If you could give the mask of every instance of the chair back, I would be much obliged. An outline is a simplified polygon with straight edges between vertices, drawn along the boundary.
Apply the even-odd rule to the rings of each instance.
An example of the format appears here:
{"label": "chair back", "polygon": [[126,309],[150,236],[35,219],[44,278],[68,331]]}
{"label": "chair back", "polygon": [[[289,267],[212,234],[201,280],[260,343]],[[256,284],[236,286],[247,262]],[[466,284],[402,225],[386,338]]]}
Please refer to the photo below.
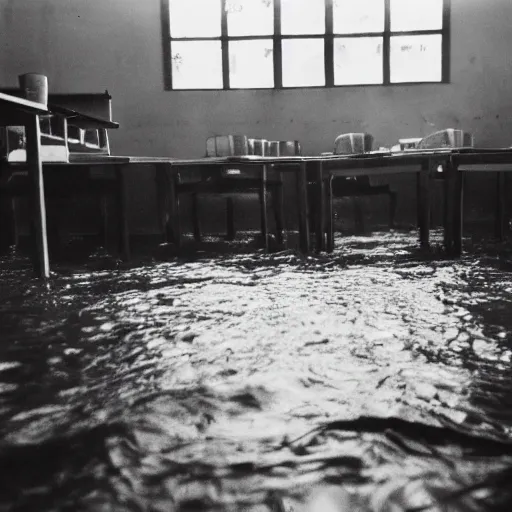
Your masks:
{"label": "chair back", "polygon": [[293,141],[279,141],[279,156],[298,156],[302,154],[300,142],[294,139]]}
{"label": "chair back", "polygon": [[355,154],[364,153],[372,150],[373,142],[373,136],[368,133],[344,133],[346,134],[341,134],[335,139],[334,146],[334,154]]}
{"label": "chair back", "polygon": [[418,149],[456,148],[465,147],[474,147],[474,140],[472,134],[459,129],[449,128],[435,132],[421,139],[417,146]]}

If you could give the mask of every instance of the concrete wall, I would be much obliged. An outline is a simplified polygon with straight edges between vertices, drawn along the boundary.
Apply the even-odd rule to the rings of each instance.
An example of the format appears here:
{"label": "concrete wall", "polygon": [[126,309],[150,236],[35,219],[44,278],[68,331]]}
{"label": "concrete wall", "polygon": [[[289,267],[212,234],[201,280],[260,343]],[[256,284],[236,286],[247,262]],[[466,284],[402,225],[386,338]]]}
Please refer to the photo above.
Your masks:
{"label": "concrete wall", "polygon": [[[114,118],[121,123],[121,129],[111,136],[113,152],[120,154],[190,156],[204,155],[206,137],[216,133],[246,133],[273,139],[299,139],[306,154],[330,150],[335,136],[341,132],[365,130],[374,134],[376,145],[391,145],[400,137],[425,135],[437,129],[448,127],[461,127],[473,133],[479,146],[500,146],[512,144],[512,67],[510,61],[512,2],[508,0],[452,0],[451,84],[275,91],[167,92],[163,90],[163,78],[160,0],[0,0],[0,85],[17,86],[17,75],[35,70],[47,74],[52,92],[87,92],[108,90],[113,95]],[[145,170],[132,176],[133,230],[140,231],[153,230],[151,172]]]}

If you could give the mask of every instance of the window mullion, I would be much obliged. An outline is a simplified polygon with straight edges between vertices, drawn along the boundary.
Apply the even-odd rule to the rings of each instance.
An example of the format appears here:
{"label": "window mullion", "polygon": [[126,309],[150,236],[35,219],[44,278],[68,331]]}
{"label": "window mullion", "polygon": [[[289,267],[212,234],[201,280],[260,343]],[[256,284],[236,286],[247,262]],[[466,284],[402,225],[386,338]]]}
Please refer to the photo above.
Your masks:
{"label": "window mullion", "polygon": [[327,87],[334,87],[334,56],[333,43],[334,39],[333,32],[333,0],[325,0],[325,46],[324,50],[325,60],[325,78]]}
{"label": "window mullion", "polygon": [[224,90],[230,90],[230,81],[229,58],[228,26],[227,21],[226,0],[221,0],[221,37],[222,59],[223,87]]}
{"label": "window mullion", "polygon": [[281,0],[274,0],[274,23],[273,46],[274,81],[274,88],[280,89],[283,87],[282,80],[282,47],[281,24]]}
{"label": "window mullion", "polygon": [[450,71],[451,67],[450,62],[450,47],[451,43],[450,32],[451,4],[451,0],[444,0],[443,5],[443,16],[442,39],[442,82],[447,83],[450,81]]}
{"label": "window mullion", "polygon": [[383,46],[383,81],[384,85],[390,85],[390,42],[391,20],[391,5],[390,7],[391,0],[385,0],[385,14],[384,23]]}

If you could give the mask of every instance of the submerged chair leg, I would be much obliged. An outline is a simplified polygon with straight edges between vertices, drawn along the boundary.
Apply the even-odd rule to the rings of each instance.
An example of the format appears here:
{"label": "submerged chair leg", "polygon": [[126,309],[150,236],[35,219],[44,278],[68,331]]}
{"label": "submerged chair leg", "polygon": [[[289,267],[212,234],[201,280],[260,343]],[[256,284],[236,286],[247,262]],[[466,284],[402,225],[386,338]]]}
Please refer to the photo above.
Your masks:
{"label": "submerged chair leg", "polygon": [[201,242],[202,237],[201,232],[199,216],[199,212],[198,195],[197,193],[193,193],[191,197],[192,218],[193,224],[193,235],[196,242]]}
{"label": "submerged chair leg", "polygon": [[236,236],[235,222],[234,207],[234,198],[228,196],[226,203],[227,210],[226,211],[227,233],[226,239],[229,241],[233,241]]}

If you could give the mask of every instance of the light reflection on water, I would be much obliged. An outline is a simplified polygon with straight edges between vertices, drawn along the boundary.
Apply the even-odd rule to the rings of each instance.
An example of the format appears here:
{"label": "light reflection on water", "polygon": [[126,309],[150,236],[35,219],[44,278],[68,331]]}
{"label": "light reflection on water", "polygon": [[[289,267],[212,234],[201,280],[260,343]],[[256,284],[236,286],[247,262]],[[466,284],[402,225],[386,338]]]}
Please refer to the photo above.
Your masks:
{"label": "light reflection on water", "polygon": [[[350,510],[395,510],[391,504],[425,505],[429,499],[474,483],[511,463],[512,447],[507,446],[512,420],[510,384],[512,275],[505,261],[477,251],[457,261],[431,259],[416,252],[414,233],[377,233],[370,237],[344,237],[333,256],[303,257],[290,250],[268,256],[260,253],[206,256],[196,261],[170,261],[121,270],[70,272],[61,268],[48,291],[24,278],[23,265],[2,273],[0,376],[1,461],[15,465],[0,488],[0,510],[28,510],[37,502],[37,510],[60,510],[72,502],[77,510],[186,510],[244,510],[299,510],[314,484],[333,485],[355,493],[335,500],[351,500]],[[372,432],[358,422],[360,417],[399,418],[403,423],[370,423]],[[455,510],[478,510],[476,497],[459,499]],[[324,430],[301,437],[320,425],[330,425]],[[423,431],[421,425],[434,429],[434,438]],[[279,491],[281,498],[269,498],[268,491]],[[341,427],[335,419],[356,422]]]}

